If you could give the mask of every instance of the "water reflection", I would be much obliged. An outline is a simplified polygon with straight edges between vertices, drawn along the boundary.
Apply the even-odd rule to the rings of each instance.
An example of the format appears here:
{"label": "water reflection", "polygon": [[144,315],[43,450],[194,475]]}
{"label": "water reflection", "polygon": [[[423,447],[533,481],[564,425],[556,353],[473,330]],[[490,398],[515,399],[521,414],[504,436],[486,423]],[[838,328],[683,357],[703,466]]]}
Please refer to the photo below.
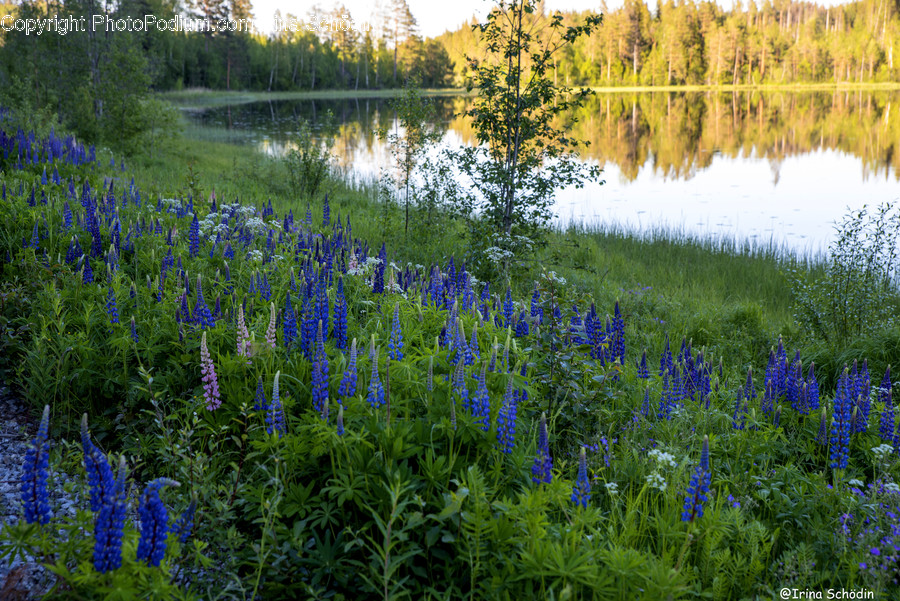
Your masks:
{"label": "water reflection", "polygon": [[[641,93],[598,93],[578,114],[572,133],[590,143],[582,157],[604,167],[607,184],[560,192],[557,198],[557,216],[562,221],[603,218],[641,229],[662,224],[697,233],[727,234],[786,242],[794,247],[823,246],[830,238],[833,220],[840,218],[846,207],[892,200],[900,196],[900,92],[860,91]],[[390,166],[390,151],[375,134],[376,128],[396,128],[395,116],[384,99],[302,100],[263,102],[220,107],[190,114],[201,127],[249,134],[232,139],[255,145],[263,153],[279,157],[291,149],[300,118],[319,124],[330,110],[337,124],[334,150],[343,169],[363,177],[376,177],[380,168]],[[435,98],[439,127],[449,144],[474,143],[475,135],[468,120],[459,116],[470,100],[460,96]]]}

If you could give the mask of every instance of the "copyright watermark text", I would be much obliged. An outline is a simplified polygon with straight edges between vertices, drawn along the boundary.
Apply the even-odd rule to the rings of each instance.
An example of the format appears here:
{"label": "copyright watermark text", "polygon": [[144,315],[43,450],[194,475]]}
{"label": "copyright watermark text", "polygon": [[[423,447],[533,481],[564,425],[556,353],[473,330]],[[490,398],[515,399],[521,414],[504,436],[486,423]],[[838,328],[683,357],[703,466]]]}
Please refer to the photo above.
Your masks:
{"label": "copyright watermark text", "polygon": [[874,591],[863,589],[834,589],[814,590],[785,587],[780,589],[779,598],[783,600],[800,600],[813,599],[817,600],[826,599],[834,599],[857,600],[874,599]]}

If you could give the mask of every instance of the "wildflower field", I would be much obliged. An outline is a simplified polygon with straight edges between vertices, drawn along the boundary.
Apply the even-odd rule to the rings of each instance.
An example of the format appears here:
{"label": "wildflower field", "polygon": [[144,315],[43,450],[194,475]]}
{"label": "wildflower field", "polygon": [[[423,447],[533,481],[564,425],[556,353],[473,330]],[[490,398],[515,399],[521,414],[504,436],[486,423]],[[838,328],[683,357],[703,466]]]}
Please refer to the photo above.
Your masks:
{"label": "wildflower field", "polygon": [[[0,118],[0,295],[0,373],[34,411],[36,427],[21,473],[18,520],[0,533],[0,561],[31,558],[53,575],[47,599],[770,599],[789,589],[868,595],[848,598],[897,598],[900,587],[900,432],[892,400],[893,380],[884,355],[861,357],[826,373],[785,341],[773,336],[768,361],[737,360],[694,345],[679,324],[652,322],[668,335],[647,338],[640,330],[650,325],[643,290],[606,304],[554,271],[535,269],[528,284],[478,281],[460,257],[442,256],[432,265],[406,263],[402,249],[354,236],[354,206],[337,197],[303,205],[258,198],[150,194],[164,182],[135,181],[126,163],[69,138],[21,131]],[[53,498],[62,473],[78,507],[65,512]]]}

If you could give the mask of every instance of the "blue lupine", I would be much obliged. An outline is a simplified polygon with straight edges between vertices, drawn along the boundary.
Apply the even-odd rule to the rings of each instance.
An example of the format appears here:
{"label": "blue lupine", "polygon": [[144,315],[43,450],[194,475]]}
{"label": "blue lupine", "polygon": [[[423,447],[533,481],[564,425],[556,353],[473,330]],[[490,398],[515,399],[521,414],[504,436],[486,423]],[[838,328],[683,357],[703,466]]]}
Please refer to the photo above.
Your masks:
{"label": "blue lupine", "polygon": [[862,368],[858,373],[853,384],[854,396],[858,410],[857,417],[854,421],[853,428],[853,432],[865,432],[867,429],[871,406],[871,382],[866,359],[864,359]]}
{"label": "blue lupine", "polygon": [[391,360],[400,361],[404,358],[403,349],[403,336],[399,316],[399,302],[395,306],[391,332],[388,344],[389,351],[387,352]]}
{"label": "blue lupine", "polygon": [[834,401],[834,417],[831,428],[831,437],[830,437],[832,468],[843,469],[847,467],[849,458],[849,445],[852,426],[853,408],[854,403],[850,395],[850,383],[846,367],[839,380]]}
{"label": "blue lupine", "polygon": [[168,514],[166,508],[159,495],[160,489],[165,486],[179,486],[178,482],[167,478],[158,478],[148,483],[141,498],[139,513],[141,521],[141,533],[138,545],[137,554],[138,561],[144,561],[151,567],[157,567],[165,556],[168,527]]}
{"label": "blue lupine", "polygon": [[171,529],[171,532],[176,535],[180,543],[183,545],[188,541],[192,533],[196,508],[196,501],[192,501],[176,520]]}
{"label": "blue lupine", "polygon": [[746,416],[746,406],[743,401],[743,390],[739,388],[737,392],[736,400],[732,420],[732,429],[743,430],[745,426]]}
{"label": "blue lupine", "polygon": [[131,315],[131,335],[133,343],[136,344],[140,341],[139,340],[136,325],[135,317]]}
{"label": "blue lupine", "polygon": [[291,296],[289,292],[286,296],[286,306],[284,311],[283,326],[283,341],[286,348],[290,348],[293,342],[297,337],[297,326],[296,317],[291,302]]}
{"label": "blue lupine", "polygon": [[476,359],[481,359],[480,350],[480,346],[478,340],[478,327],[476,323],[473,327],[472,332],[468,346],[468,349],[472,355]]}
{"label": "blue lupine", "polygon": [[343,376],[338,393],[340,399],[345,399],[354,396],[356,391],[358,375],[357,368],[357,348],[356,339],[354,338],[351,345],[348,364]]}
{"label": "blue lupine", "polygon": [[258,377],[258,383],[254,399],[254,403],[253,410],[256,411],[266,412],[269,408],[268,402],[265,395],[263,387],[262,378]]}
{"label": "blue lupine", "polygon": [[515,329],[515,336],[518,338],[528,336],[529,332],[529,327],[525,312],[523,309],[519,314],[516,320]]}
{"label": "blue lupine", "polygon": [[511,290],[508,286],[503,304],[503,315],[504,319],[502,327],[508,327],[512,325],[513,313],[513,304],[511,294]]}
{"label": "blue lupine", "polygon": [[894,429],[895,413],[892,401],[892,384],[890,376],[890,366],[888,366],[885,373],[879,389],[879,397],[880,401],[883,405],[879,426],[879,434],[882,439],[889,443],[894,443]]}
{"label": "blue lupine", "polygon": [[475,393],[472,405],[475,422],[483,431],[487,432],[490,428],[490,398],[486,383],[486,364],[483,364],[481,375],[478,381],[478,386]]}
{"label": "blue lupine", "polygon": [[[385,392],[379,375],[378,366],[378,352],[371,353],[372,368],[367,397],[367,401],[373,409],[376,409],[385,403]],[[373,341],[374,344],[374,336]]]}
{"label": "blue lupine", "polygon": [[279,383],[280,371],[278,371],[274,378],[273,384],[272,401],[268,408],[266,417],[267,431],[268,434],[277,433],[279,439],[285,430],[284,421],[284,414],[280,399]]}
{"label": "blue lupine", "polygon": [[647,363],[647,352],[645,348],[642,354],[641,360],[637,368],[637,377],[643,379],[649,379],[650,376]]}
{"label": "blue lupine", "polygon": [[344,410],[343,405],[339,405],[339,409],[337,418],[336,431],[339,436],[343,436],[345,432],[344,428],[344,424],[343,411]]}
{"label": "blue lupine", "polygon": [[375,267],[375,270],[373,278],[373,285],[372,294],[383,294],[385,289],[384,282],[384,277],[386,265],[386,248],[383,242],[378,258],[379,261]]}
{"label": "blue lupine", "polygon": [[98,572],[103,573],[117,569],[121,566],[122,554],[122,541],[126,510],[126,469],[125,458],[121,456],[117,476],[113,482],[112,471],[106,458],[101,454],[97,466],[101,474],[101,478],[107,483],[95,521],[94,533],[95,537],[94,556],[94,567]]}
{"label": "blue lupine", "polygon": [[532,480],[536,483],[550,483],[552,480],[552,471],[553,463],[550,454],[546,414],[542,412],[539,427],[539,436],[537,448],[537,452],[532,469]]}
{"label": "blue lupine", "polygon": [[539,303],[541,298],[537,283],[535,285],[531,300],[530,314],[532,319],[534,320],[536,324],[542,324],[543,316],[543,310]]}
{"label": "blue lupine", "polygon": [[650,398],[650,390],[649,385],[645,390],[640,412],[643,417],[648,418],[650,414],[650,409],[651,405]]}
{"label": "blue lupine", "polygon": [[458,362],[454,371],[452,382],[452,389],[459,396],[461,405],[464,412],[469,412],[470,410],[469,394],[468,389],[465,383],[465,372],[463,362]]}
{"label": "blue lupine", "polygon": [[21,495],[24,506],[25,522],[29,524],[36,523],[43,525],[49,523],[51,516],[48,498],[48,487],[49,449],[47,444],[49,421],[49,405],[45,405],[37,434],[25,455],[25,460],[23,466],[21,484]]}
{"label": "blue lupine", "polygon": [[482,315],[482,319],[487,320],[489,319],[489,315],[487,305],[487,301],[490,296],[489,287],[489,283],[485,283],[485,284],[480,295],[480,300],[479,311]]}
{"label": "blue lupine", "polygon": [[614,309],[614,315],[612,324],[613,336],[612,352],[613,358],[618,360],[621,365],[624,365],[625,357],[625,348],[624,319],[622,316],[618,300],[617,299]]}
{"label": "blue lupine", "polygon": [[587,469],[586,451],[583,446],[580,450],[578,473],[571,497],[572,502],[577,506],[587,507],[591,497],[591,482],[588,476]]}
{"label": "blue lupine", "polygon": [[197,293],[195,305],[193,311],[193,320],[203,329],[215,327],[215,321],[204,298],[200,274],[197,277]]}
{"label": "blue lupine", "polygon": [[498,418],[498,422],[497,437],[501,452],[508,454],[512,452],[515,445],[515,426],[517,411],[516,397],[513,393],[512,378],[508,376],[506,392],[504,395]]}
{"label": "blue lupine", "polygon": [[86,255],[82,255],[83,267],[82,280],[84,284],[88,284],[92,282],[94,278],[94,274],[91,265],[90,260]]}
{"label": "blue lupine", "polygon": [[110,322],[113,324],[119,324],[119,318],[115,294],[111,285],[108,290],[107,300],[106,305],[106,310],[110,318]]}
{"label": "blue lupine", "polygon": [[347,348],[348,337],[347,310],[348,309],[344,293],[343,278],[338,279],[334,308],[334,337],[337,348],[342,350]]}
{"label": "blue lupine", "polygon": [[329,368],[328,359],[324,349],[323,330],[322,322],[319,320],[315,356],[312,366],[312,395],[313,407],[317,413],[322,414],[328,402],[328,388]]}
{"label": "blue lupine", "polygon": [[65,200],[63,208],[63,218],[64,216],[63,228],[67,230],[72,228],[73,222],[73,217],[70,206],[67,200]]}
{"label": "blue lupine", "polygon": [[709,461],[709,441],[707,435],[704,438],[700,462],[693,474],[688,487],[685,498],[682,516],[682,521],[694,522],[692,521],[703,516],[703,505],[707,500],[707,496],[709,492],[709,487],[711,483],[711,473]]}
{"label": "blue lupine", "polygon": [[199,222],[195,213],[189,229],[189,256],[194,257],[198,256],[200,243],[199,236]]}
{"label": "blue lupine", "polygon": [[827,445],[829,441],[828,436],[827,410],[827,406],[823,406],[821,412],[820,425],[819,430],[817,436],[817,442],[823,446]]}

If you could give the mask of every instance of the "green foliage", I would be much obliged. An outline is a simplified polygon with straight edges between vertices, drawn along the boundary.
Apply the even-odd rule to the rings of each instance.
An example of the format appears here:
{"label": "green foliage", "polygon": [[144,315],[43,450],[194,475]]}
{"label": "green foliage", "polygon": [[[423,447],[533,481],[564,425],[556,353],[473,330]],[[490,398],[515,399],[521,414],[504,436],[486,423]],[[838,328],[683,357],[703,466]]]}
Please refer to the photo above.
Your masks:
{"label": "green foliage", "polygon": [[332,173],[334,157],[331,152],[334,141],[334,121],[332,113],[328,113],[316,127],[304,119],[300,120],[296,137],[294,143],[283,159],[288,173],[292,194],[297,200],[318,201],[319,194],[323,193]]}
{"label": "green foliage", "polygon": [[838,228],[838,235],[830,247],[825,274],[816,279],[810,280],[797,273],[792,273],[792,287],[795,298],[795,318],[808,335],[823,339],[835,347],[859,337],[871,335],[881,329],[889,329],[893,326],[900,296],[897,277],[898,240],[900,236],[900,209],[887,203],[879,206],[875,215],[870,214],[867,206],[847,214]]}
{"label": "green foliage", "polygon": [[403,192],[404,234],[408,236],[409,226],[409,213],[411,204],[418,204],[418,199],[422,197],[412,179],[420,160],[430,147],[440,141],[442,133],[432,127],[436,113],[433,105],[429,100],[422,98],[421,93],[413,81],[408,80],[405,85],[403,95],[393,100],[390,105],[396,115],[396,126],[394,132],[390,133],[385,129],[378,130],[378,136],[388,142],[397,167],[397,185]]}
{"label": "green foliage", "polygon": [[[508,273],[511,255],[526,256],[526,249],[517,240],[521,238],[533,243],[548,220],[555,190],[567,186],[581,186],[584,181],[599,178],[600,168],[580,162],[575,151],[581,144],[556,124],[556,118],[578,107],[591,92],[585,88],[576,92],[556,84],[549,76],[555,55],[583,36],[588,36],[601,22],[600,16],[591,16],[581,25],[564,26],[561,13],[556,13],[543,22],[544,18],[534,0],[518,0],[511,2],[502,2],[490,12],[485,23],[471,26],[479,34],[487,55],[484,59],[468,57],[471,78],[467,90],[478,89],[478,94],[464,114],[471,119],[478,145],[463,148],[454,153],[458,169],[474,183],[474,193],[460,198],[458,210],[469,218],[478,212],[478,221],[488,226],[491,247],[510,255],[503,263]],[[470,239],[475,241],[481,233],[473,231]],[[543,40],[538,37],[536,30],[545,32]]]}

